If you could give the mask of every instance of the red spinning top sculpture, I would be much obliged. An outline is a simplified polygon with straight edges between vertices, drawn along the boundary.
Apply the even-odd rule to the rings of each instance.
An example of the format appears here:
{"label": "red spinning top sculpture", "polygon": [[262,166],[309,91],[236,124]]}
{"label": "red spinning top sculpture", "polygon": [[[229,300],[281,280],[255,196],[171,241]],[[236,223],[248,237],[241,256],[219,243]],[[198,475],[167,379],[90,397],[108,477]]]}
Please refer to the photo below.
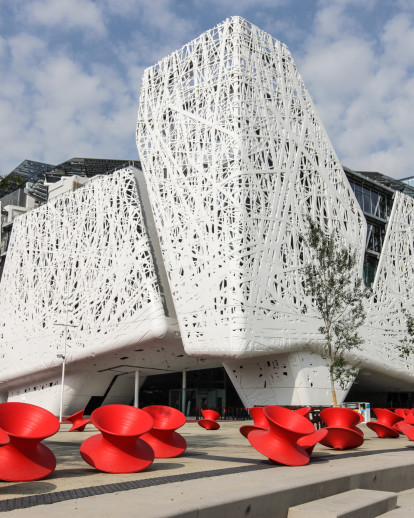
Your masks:
{"label": "red spinning top sculpture", "polygon": [[101,407],[92,412],[91,421],[101,433],[87,439],[81,444],[80,452],[83,459],[92,466],[101,471],[112,473],[130,473],[142,471],[154,461],[154,452],[149,444],[140,439],[141,435],[149,431],[153,425],[153,419],[147,412],[128,405],[114,404]]}
{"label": "red spinning top sculpture", "polygon": [[394,412],[395,412],[395,414],[403,418],[404,419],[406,415],[410,412],[409,409],[400,408],[396,408]]}
{"label": "red spinning top sculpture", "polygon": [[254,425],[244,425],[239,428],[240,433],[246,438],[251,431],[256,430],[269,430],[269,425],[266,417],[264,414],[264,407],[253,407],[248,410],[254,422]]}
{"label": "red spinning top sculpture", "polygon": [[83,417],[84,411],[84,409],[81,410],[68,417],[66,417],[66,420],[70,421],[72,423],[72,427],[69,430],[69,432],[74,431],[83,431],[85,427],[91,420],[92,419],[85,418]]}
{"label": "red spinning top sculpture", "polygon": [[151,430],[141,436],[141,439],[148,443],[152,448],[154,452],[155,458],[172,458],[180,455],[187,449],[187,443],[183,436],[176,432],[175,430],[183,426],[186,421],[185,415],[177,409],[168,406],[160,405],[152,405],[143,408],[153,419],[153,426]]}
{"label": "red spinning top sculpture", "polygon": [[395,430],[408,436],[407,437],[412,434],[411,433],[406,427],[406,431],[408,431],[409,435],[404,431],[401,429],[406,425],[413,426],[414,424],[414,416],[411,412],[406,414],[405,413],[404,419],[395,423],[392,427]]}
{"label": "red spinning top sculpture", "polygon": [[405,422],[399,422],[398,424],[398,428],[410,441],[414,441],[414,426]]}
{"label": "red spinning top sculpture", "polygon": [[9,443],[10,441],[10,439],[6,432],[2,429],[0,429],[0,446],[3,446]]}
{"label": "red spinning top sculpture", "polygon": [[204,419],[201,419],[197,421],[199,425],[200,426],[208,430],[216,430],[220,428],[220,424],[216,421],[221,417],[220,415],[217,411],[205,409],[206,410],[201,410]]}
{"label": "red spinning top sculpture", "polygon": [[297,413],[309,419],[310,411],[311,411],[311,407],[309,406],[305,407],[303,407],[296,410],[294,411]]}
{"label": "red spinning top sculpture", "polygon": [[367,427],[374,431],[379,438],[399,438],[399,433],[397,427],[399,422],[403,421],[404,418],[387,409],[379,408],[375,408],[374,411],[378,421],[371,421],[367,423]]}
{"label": "red spinning top sculpture", "polygon": [[297,443],[301,437],[315,433],[315,429],[312,423],[307,419],[294,411],[282,407],[274,406],[268,406],[264,408],[264,414],[269,424],[269,430],[254,430],[249,432],[247,437],[251,445],[258,451],[273,461],[283,464],[293,466],[301,466],[309,463],[309,455],[305,449]]}
{"label": "red spinning top sculpture", "polygon": [[411,413],[410,413],[405,416],[404,421],[405,424],[414,425],[414,415]]}
{"label": "red spinning top sculpture", "polygon": [[362,431],[355,426],[360,422],[360,414],[351,409],[340,407],[331,407],[321,411],[320,416],[326,424],[326,429],[328,433],[326,437],[319,442],[323,445],[338,450],[351,449],[359,447],[364,441],[364,435]]}
{"label": "red spinning top sculpture", "polygon": [[307,454],[310,456],[312,455],[314,448],[318,442],[321,442],[327,435],[329,431],[325,428],[321,428],[308,435],[306,435],[298,439],[297,444],[306,450]]}
{"label": "red spinning top sculpture", "polygon": [[[7,481],[17,482],[38,480],[44,478],[54,471],[56,464],[56,458],[52,451],[40,441],[55,434],[59,429],[59,420],[52,413],[38,406],[25,403],[13,402],[0,403],[0,426],[9,438],[9,442],[0,448],[0,479]],[[2,442],[8,440],[3,435]]]}

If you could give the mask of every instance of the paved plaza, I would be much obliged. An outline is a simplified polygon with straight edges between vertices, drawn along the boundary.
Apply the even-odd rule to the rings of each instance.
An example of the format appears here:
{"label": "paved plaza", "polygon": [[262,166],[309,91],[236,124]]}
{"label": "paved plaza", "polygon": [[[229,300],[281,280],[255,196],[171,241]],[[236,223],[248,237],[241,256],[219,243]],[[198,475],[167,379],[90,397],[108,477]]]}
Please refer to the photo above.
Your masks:
{"label": "paved plaza", "polygon": [[98,431],[90,423],[83,432],[68,432],[70,425],[62,425],[60,432],[44,442],[53,450],[57,458],[57,468],[47,479],[35,482],[15,483],[0,482],[0,511],[11,513],[12,517],[40,516],[56,518],[74,516],[101,517],[138,517],[142,518],[193,517],[286,517],[290,506],[357,488],[399,492],[398,509],[382,516],[414,517],[414,469],[414,445],[404,435],[397,439],[379,439],[365,425],[361,425],[366,437],[364,444],[356,450],[335,451],[320,445],[316,446],[309,465],[302,467],[290,467],[273,464],[255,450],[239,432],[239,427],[251,421],[224,421],[218,431],[207,431],[191,421],[178,431],[187,439],[188,447],[183,456],[172,459],[157,459],[146,471],[129,474],[110,474],[97,471],[84,462],[79,453],[80,443]]}

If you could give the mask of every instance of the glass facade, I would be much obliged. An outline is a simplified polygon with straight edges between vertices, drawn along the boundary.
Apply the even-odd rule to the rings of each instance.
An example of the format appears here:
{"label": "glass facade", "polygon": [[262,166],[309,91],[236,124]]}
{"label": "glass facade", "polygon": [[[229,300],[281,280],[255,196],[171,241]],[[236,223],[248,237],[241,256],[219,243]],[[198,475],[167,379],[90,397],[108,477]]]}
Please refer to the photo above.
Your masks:
{"label": "glass facade", "polygon": [[392,204],[392,197],[379,192],[378,192],[366,186],[358,184],[351,180],[350,179],[350,184],[361,207],[365,215],[371,216],[385,220],[387,220],[391,212]]}
{"label": "glass facade", "polygon": [[414,188],[414,177],[408,177],[410,178],[406,178],[399,180],[402,182],[410,186],[413,186]]}
{"label": "glass facade", "polygon": [[363,279],[364,283],[367,287],[371,287],[374,281],[377,268],[379,259],[373,255],[366,254],[364,259],[363,270]]}
{"label": "glass facade", "polygon": [[393,201],[393,194],[392,190],[379,184],[377,179],[370,178],[367,173],[353,171],[347,168],[343,168],[346,173],[351,187],[364,214],[367,224],[366,248],[363,269],[363,279],[366,286],[371,287],[374,281],[380,255],[384,242],[386,230],[386,225],[391,213]]}
{"label": "glass facade", "polygon": [[375,252],[379,254],[381,252],[385,236],[385,226],[383,225],[375,224],[367,221],[367,231],[366,246],[366,250]]}

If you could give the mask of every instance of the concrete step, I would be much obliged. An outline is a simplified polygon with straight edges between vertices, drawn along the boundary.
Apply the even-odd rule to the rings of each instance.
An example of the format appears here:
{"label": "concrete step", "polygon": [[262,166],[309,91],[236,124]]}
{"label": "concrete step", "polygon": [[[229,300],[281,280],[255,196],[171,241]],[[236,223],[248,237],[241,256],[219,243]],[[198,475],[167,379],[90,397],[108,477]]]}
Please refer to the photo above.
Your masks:
{"label": "concrete step", "polygon": [[413,508],[398,507],[397,508],[391,511],[381,515],[377,518],[413,518]]}
{"label": "concrete step", "polygon": [[355,489],[317,500],[312,501],[296,506],[290,508],[288,512],[288,518],[374,518],[396,508],[397,500],[397,493],[391,492],[360,489]]}
{"label": "concrete step", "polygon": [[387,512],[378,518],[413,518],[414,512],[414,489],[409,490],[403,491],[398,493],[397,504],[396,509]]}

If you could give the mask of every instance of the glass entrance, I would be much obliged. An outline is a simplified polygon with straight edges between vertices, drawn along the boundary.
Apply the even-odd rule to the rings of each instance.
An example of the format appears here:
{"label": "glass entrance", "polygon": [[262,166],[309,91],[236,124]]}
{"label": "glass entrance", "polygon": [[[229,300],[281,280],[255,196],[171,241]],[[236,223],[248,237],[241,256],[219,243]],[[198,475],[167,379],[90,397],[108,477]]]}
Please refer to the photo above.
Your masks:
{"label": "glass entrance", "polygon": [[179,409],[187,416],[196,416],[199,412],[200,409],[216,409],[219,411],[226,406],[226,395],[224,389],[169,389],[169,406]]}

